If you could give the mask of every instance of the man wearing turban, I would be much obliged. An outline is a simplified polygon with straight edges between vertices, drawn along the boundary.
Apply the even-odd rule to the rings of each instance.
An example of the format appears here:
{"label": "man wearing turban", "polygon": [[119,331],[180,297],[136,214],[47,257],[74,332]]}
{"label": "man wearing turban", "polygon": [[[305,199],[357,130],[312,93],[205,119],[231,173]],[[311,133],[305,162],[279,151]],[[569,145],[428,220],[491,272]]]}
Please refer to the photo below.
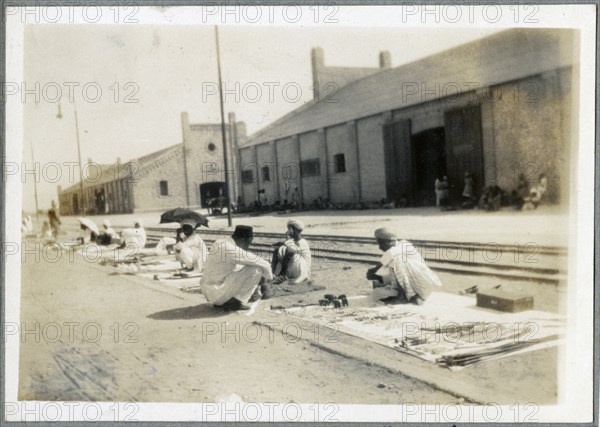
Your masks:
{"label": "man wearing turban", "polygon": [[134,223],[134,228],[130,228],[124,229],[121,233],[121,244],[120,248],[126,248],[132,251],[132,254],[136,254],[144,248],[146,243],[146,233],[141,219],[137,219]]}
{"label": "man wearing turban", "polygon": [[193,271],[202,272],[205,262],[207,258],[208,250],[205,243],[198,234],[194,233],[194,230],[197,224],[192,220],[186,219],[181,222],[181,228],[177,230],[176,244],[174,248],[176,252],[176,258],[187,271]]}
{"label": "man wearing turban", "polygon": [[286,235],[286,241],[278,245],[273,254],[271,266],[273,271],[273,274],[277,276],[272,284],[279,284],[286,280],[292,283],[299,283],[310,278],[311,268],[311,257],[310,248],[308,242],[301,236],[304,226],[301,221],[291,219],[287,224],[288,229]]}
{"label": "man wearing turban", "polygon": [[421,306],[431,293],[435,286],[441,286],[441,282],[437,276],[425,263],[420,254],[412,244],[404,239],[398,242],[396,234],[385,227],[375,230],[375,236],[380,250],[384,252],[380,262],[366,273],[367,279],[377,281],[392,293],[384,302],[413,303]]}

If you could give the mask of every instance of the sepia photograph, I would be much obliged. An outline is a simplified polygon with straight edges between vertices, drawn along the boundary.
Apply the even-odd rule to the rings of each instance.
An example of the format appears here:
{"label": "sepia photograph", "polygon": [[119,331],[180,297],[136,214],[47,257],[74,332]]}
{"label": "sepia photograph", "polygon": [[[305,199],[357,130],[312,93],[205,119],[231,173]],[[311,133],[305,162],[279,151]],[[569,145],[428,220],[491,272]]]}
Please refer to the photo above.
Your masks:
{"label": "sepia photograph", "polygon": [[3,299],[4,421],[103,421],[481,423],[597,422],[597,288],[594,280],[596,5],[389,5],[383,6],[216,4],[148,5],[5,6],[5,89]]}

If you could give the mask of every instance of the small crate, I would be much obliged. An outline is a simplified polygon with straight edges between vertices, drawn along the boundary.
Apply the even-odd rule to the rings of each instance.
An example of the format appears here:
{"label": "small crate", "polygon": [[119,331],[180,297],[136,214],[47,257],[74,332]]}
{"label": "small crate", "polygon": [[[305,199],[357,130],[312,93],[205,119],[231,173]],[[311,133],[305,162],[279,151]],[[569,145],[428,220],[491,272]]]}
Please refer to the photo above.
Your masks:
{"label": "small crate", "polygon": [[496,289],[485,291],[483,291],[476,294],[477,304],[478,307],[494,309],[495,310],[514,313],[533,309],[533,305],[534,299],[532,295],[514,293]]}

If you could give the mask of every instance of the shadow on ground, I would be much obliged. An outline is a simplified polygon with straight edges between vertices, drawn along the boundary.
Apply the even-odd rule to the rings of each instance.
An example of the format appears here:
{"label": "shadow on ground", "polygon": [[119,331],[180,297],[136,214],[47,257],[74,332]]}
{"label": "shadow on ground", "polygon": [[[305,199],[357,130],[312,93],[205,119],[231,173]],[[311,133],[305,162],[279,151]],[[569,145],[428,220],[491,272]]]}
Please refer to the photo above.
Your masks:
{"label": "shadow on ground", "polygon": [[184,320],[193,319],[214,318],[223,316],[229,314],[229,313],[214,307],[210,304],[206,304],[184,307],[168,310],[158,312],[148,315],[147,318],[158,320]]}

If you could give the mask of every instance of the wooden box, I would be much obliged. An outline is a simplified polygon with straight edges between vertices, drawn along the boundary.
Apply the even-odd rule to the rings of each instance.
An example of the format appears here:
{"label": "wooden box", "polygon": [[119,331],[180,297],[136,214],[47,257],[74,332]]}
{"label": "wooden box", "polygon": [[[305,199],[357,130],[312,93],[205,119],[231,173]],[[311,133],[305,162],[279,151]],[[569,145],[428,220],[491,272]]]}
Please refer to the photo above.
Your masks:
{"label": "wooden box", "polygon": [[476,293],[477,305],[478,307],[487,308],[505,312],[519,312],[533,309],[533,295],[520,294],[496,289]]}

